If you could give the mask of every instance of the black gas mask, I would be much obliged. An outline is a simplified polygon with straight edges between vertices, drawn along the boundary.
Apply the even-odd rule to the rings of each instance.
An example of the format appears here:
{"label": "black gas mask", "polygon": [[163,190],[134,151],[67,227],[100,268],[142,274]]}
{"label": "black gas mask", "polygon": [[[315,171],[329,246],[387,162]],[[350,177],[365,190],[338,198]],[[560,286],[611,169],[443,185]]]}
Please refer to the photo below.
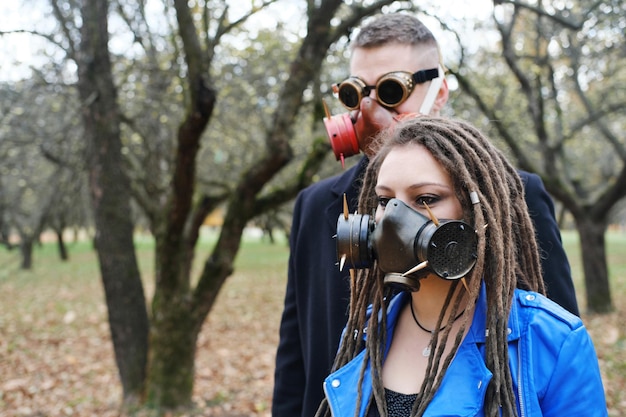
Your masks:
{"label": "black gas mask", "polygon": [[384,215],[377,224],[370,215],[348,214],[340,214],[337,225],[337,252],[341,269],[346,263],[349,268],[357,269],[370,267],[376,259],[378,266],[385,274],[385,284],[397,286],[404,290],[419,291],[419,280],[431,272],[443,279],[454,280],[463,278],[474,266],[477,256],[477,235],[473,227],[460,220],[444,220],[430,219],[410,208],[399,199],[390,199],[386,205]]}

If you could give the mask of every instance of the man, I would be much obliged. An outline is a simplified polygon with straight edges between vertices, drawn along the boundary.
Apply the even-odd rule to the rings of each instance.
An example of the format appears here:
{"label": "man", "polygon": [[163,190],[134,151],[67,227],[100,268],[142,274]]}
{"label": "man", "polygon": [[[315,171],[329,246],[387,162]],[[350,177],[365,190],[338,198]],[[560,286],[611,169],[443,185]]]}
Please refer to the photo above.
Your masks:
{"label": "man", "polygon": [[[290,239],[290,254],[285,305],[280,328],[280,341],[277,352],[272,417],[313,417],[323,397],[322,381],[329,374],[347,316],[349,297],[349,268],[338,271],[335,236],[338,215],[343,212],[343,195],[347,195],[350,211],[356,210],[361,177],[367,164],[373,136],[403,114],[426,113],[438,115],[448,99],[448,85],[442,73],[439,80],[433,80],[431,70],[439,68],[441,60],[437,43],[431,32],[417,18],[404,14],[382,15],[361,30],[353,42],[350,66],[351,79],[339,85],[339,96],[345,104],[354,109],[351,114],[359,148],[365,155],[358,164],[340,175],[314,184],[301,192],[296,201]],[[537,230],[539,244],[543,252],[542,265],[549,296],[574,314],[578,312],[569,265],[561,244],[560,234],[555,221],[553,204],[538,176],[520,171],[526,187],[526,199]],[[415,75],[413,85],[405,83],[406,100],[389,93],[382,82],[390,78],[389,74],[400,71]],[[426,96],[432,96],[430,109],[425,111],[422,106]],[[432,84],[440,86],[433,94],[428,92]]]}

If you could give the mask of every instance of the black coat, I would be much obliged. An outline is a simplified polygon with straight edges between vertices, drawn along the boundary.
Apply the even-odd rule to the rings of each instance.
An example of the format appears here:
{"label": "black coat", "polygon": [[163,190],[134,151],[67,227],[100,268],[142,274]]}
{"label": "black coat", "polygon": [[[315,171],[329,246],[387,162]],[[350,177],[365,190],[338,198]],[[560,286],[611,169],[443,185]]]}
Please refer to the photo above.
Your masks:
{"label": "black coat", "polygon": [[[349,295],[349,271],[347,267],[340,273],[337,263],[335,235],[338,215],[343,212],[343,193],[347,195],[350,211],[355,212],[362,177],[368,160],[363,158],[358,164],[340,175],[316,183],[301,192],[296,201],[290,239],[291,250],[288,268],[288,279],[280,331],[280,340],[277,352],[272,412],[272,417],[313,417],[324,395],[322,387],[323,379],[329,374],[338,348],[340,336],[347,319]],[[569,264],[562,246],[560,234],[555,219],[553,202],[547,193],[540,178],[536,175],[519,171],[524,183],[528,207],[536,227],[540,246],[543,252],[542,265],[549,297],[570,311],[578,315],[578,311]]]}

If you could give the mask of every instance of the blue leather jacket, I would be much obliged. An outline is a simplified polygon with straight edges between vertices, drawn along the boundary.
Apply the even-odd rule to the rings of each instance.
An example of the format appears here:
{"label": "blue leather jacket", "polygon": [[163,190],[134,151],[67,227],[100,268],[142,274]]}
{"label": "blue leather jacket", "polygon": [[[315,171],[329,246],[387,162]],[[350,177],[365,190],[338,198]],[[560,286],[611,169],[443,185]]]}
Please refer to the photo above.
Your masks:
{"label": "blue leather jacket", "polygon": [[[588,333],[581,320],[541,295],[529,291],[516,290],[508,325],[509,331],[509,361],[520,417],[552,416],[557,417],[591,417],[608,415],[596,353]],[[486,295],[483,285],[470,329],[445,375],[443,381],[423,417],[446,416],[484,416],[484,396],[492,375],[485,365],[484,359],[485,351]],[[363,352],[356,357],[343,367],[327,377],[324,383],[324,390],[334,417],[354,417]],[[389,304],[387,350],[391,341],[397,317],[409,298],[409,293],[399,293]],[[363,396],[359,417],[365,416],[366,405],[373,392],[369,364],[363,382]]]}

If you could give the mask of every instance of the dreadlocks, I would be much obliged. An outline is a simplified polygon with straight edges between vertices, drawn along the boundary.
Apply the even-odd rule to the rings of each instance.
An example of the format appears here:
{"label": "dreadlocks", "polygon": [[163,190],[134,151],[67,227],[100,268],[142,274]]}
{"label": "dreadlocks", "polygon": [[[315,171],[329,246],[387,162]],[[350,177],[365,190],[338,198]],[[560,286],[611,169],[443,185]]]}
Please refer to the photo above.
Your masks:
{"label": "dreadlocks", "polygon": [[[475,305],[483,280],[486,288],[487,310],[485,361],[487,367],[493,374],[485,399],[485,415],[491,417],[502,415],[517,416],[517,411],[509,366],[507,339],[507,323],[516,287],[544,293],[544,289],[534,227],[527,210],[522,183],[515,169],[478,129],[460,120],[426,117],[416,117],[404,121],[381,133],[378,139],[376,156],[371,160],[364,177],[359,202],[359,213],[373,214],[378,203],[375,188],[380,167],[391,149],[409,144],[419,144],[426,148],[450,175],[458,199],[463,209],[464,220],[473,225],[478,235],[477,262],[466,278],[467,292],[455,291],[458,285],[452,285],[431,340],[433,354],[429,356],[426,375],[412,410],[412,416],[421,416],[435,395],[472,319],[470,309],[466,309],[461,318],[460,330],[451,335],[451,324],[460,309],[461,300],[465,294],[471,305]],[[381,417],[387,416],[382,374],[386,335],[387,307],[391,298],[390,290],[383,285],[383,275],[375,263],[369,270],[360,270],[353,276],[349,317],[333,369],[338,369],[354,358],[362,349],[363,332],[367,327],[366,350],[361,372],[361,382],[369,360],[372,372],[373,395],[368,406],[377,406]],[[317,415],[330,415],[325,399]],[[356,414],[364,400],[359,389]],[[447,355],[443,355],[445,347],[451,344],[452,348]],[[368,305],[372,307],[372,315],[367,315]],[[444,324],[445,312],[449,309],[450,313]]]}

